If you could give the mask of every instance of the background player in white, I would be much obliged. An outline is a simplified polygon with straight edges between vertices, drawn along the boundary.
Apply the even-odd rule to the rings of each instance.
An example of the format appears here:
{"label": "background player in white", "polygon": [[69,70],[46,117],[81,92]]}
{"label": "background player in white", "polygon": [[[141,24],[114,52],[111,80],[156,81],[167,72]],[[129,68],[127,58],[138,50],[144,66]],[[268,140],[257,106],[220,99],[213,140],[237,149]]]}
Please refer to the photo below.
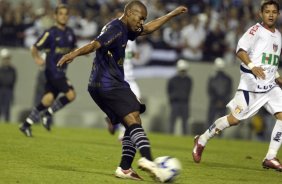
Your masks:
{"label": "background player in white", "polygon": [[279,3],[275,0],[262,0],[261,5],[260,16],[262,20],[262,23],[258,23],[247,30],[238,43],[236,51],[238,58],[242,61],[240,66],[241,72],[240,84],[234,98],[226,105],[232,110],[230,114],[216,120],[205,133],[200,136],[196,136],[192,155],[195,162],[199,163],[201,159],[202,153],[209,139],[210,139],[216,134],[228,127],[239,124],[241,119],[242,120],[246,119],[256,114],[261,107],[263,107],[270,113],[274,115],[277,120],[272,132],[271,139],[268,151],[263,161],[262,166],[265,168],[269,168],[282,171],[282,165],[276,157],[282,141],[282,91],[278,84],[282,85],[282,79],[277,71],[281,49],[281,33],[275,28],[275,24],[279,15]]}

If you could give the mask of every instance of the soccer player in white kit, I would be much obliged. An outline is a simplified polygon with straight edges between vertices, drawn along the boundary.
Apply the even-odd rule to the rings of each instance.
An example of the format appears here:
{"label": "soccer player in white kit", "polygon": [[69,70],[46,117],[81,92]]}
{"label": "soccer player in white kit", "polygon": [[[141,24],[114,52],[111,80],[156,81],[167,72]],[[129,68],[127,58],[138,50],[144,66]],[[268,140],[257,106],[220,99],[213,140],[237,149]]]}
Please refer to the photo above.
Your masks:
{"label": "soccer player in white kit", "polygon": [[234,97],[227,105],[231,111],[230,114],[218,119],[201,135],[195,137],[192,155],[195,162],[200,163],[202,154],[208,140],[221,131],[231,126],[239,124],[241,120],[249,118],[253,116],[263,107],[270,113],[274,115],[277,120],[272,132],[269,148],[267,153],[262,163],[262,167],[274,169],[278,171],[282,171],[282,165],[276,157],[282,141],[282,91],[280,87],[282,84],[282,79],[277,71],[278,67],[281,50],[281,33],[274,27],[279,14],[279,3],[275,0],[262,0],[261,5],[260,16],[262,20],[262,23],[258,23],[247,30],[243,36],[239,40],[236,51],[237,56],[241,61],[240,69],[241,75],[240,81],[237,92]]}

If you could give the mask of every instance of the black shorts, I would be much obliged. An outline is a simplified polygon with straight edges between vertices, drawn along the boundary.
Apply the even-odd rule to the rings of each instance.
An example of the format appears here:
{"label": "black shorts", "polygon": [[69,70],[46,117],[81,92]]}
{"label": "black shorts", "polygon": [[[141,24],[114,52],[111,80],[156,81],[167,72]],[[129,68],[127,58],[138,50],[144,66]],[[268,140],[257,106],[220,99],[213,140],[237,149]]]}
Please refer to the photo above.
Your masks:
{"label": "black shorts", "polygon": [[72,85],[67,78],[61,78],[57,79],[47,79],[45,86],[45,93],[46,93],[50,92],[54,94],[55,98],[59,93],[67,93],[70,89],[74,89]]}
{"label": "black shorts", "polygon": [[92,87],[88,87],[88,90],[92,98],[95,102],[100,108],[110,119],[113,124],[115,124],[122,123],[125,116],[132,112],[138,111],[141,113],[145,112],[145,105],[140,103],[136,96],[135,95],[131,90],[130,88],[115,89],[108,91],[102,91]]}

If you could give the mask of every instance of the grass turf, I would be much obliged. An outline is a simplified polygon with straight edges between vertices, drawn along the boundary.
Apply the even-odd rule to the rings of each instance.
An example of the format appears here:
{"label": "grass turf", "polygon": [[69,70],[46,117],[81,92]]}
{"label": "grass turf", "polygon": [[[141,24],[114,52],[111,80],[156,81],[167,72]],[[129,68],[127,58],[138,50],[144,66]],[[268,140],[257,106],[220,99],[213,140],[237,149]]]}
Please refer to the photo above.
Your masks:
{"label": "grass turf", "polygon": [[[139,153],[136,158],[133,166],[144,179],[144,181],[135,181],[120,179],[114,177],[114,171],[119,163],[121,150],[120,144],[117,140],[116,136],[112,136],[104,129],[63,128],[53,127],[52,132],[48,132],[40,125],[33,125],[33,138],[27,138],[19,131],[17,124],[8,124],[0,123],[0,183],[7,184],[13,183],[28,184],[116,184],[155,183],[145,172],[137,169],[136,160],[140,158]],[[276,184],[281,183],[282,179],[282,173],[271,170],[262,169],[261,164],[262,160],[266,153],[268,147],[268,143],[214,139],[207,146],[200,164],[195,164],[192,159],[191,152],[193,145],[193,137],[171,136],[162,134],[148,133],[149,138],[151,142],[154,157],[167,155],[176,157],[181,161],[183,169],[181,174],[174,183],[193,184],[263,184],[267,183]]]}

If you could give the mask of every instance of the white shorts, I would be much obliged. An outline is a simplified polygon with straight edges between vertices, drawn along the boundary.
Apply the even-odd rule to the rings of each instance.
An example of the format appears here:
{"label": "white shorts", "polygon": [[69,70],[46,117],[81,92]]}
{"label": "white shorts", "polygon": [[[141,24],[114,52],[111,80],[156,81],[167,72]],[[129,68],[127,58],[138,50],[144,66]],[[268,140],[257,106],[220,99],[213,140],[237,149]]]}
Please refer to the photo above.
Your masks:
{"label": "white shorts", "polygon": [[273,115],[279,112],[282,112],[282,91],[280,87],[275,87],[269,91],[265,93],[255,93],[244,91],[238,91],[236,92],[234,97],[227,105],[227,106],[231,111],[232,115],[239,120],[243,120],[253,116],[258,112],[261,107],[265,107],[265,108],[269,113]]}
{"label": "white shorts", "polygon": [[138,84],[133,80],[129,80],[127,81],[129,84],[131,89],[138,99],[139,101],[141,97],[141,94]]}

